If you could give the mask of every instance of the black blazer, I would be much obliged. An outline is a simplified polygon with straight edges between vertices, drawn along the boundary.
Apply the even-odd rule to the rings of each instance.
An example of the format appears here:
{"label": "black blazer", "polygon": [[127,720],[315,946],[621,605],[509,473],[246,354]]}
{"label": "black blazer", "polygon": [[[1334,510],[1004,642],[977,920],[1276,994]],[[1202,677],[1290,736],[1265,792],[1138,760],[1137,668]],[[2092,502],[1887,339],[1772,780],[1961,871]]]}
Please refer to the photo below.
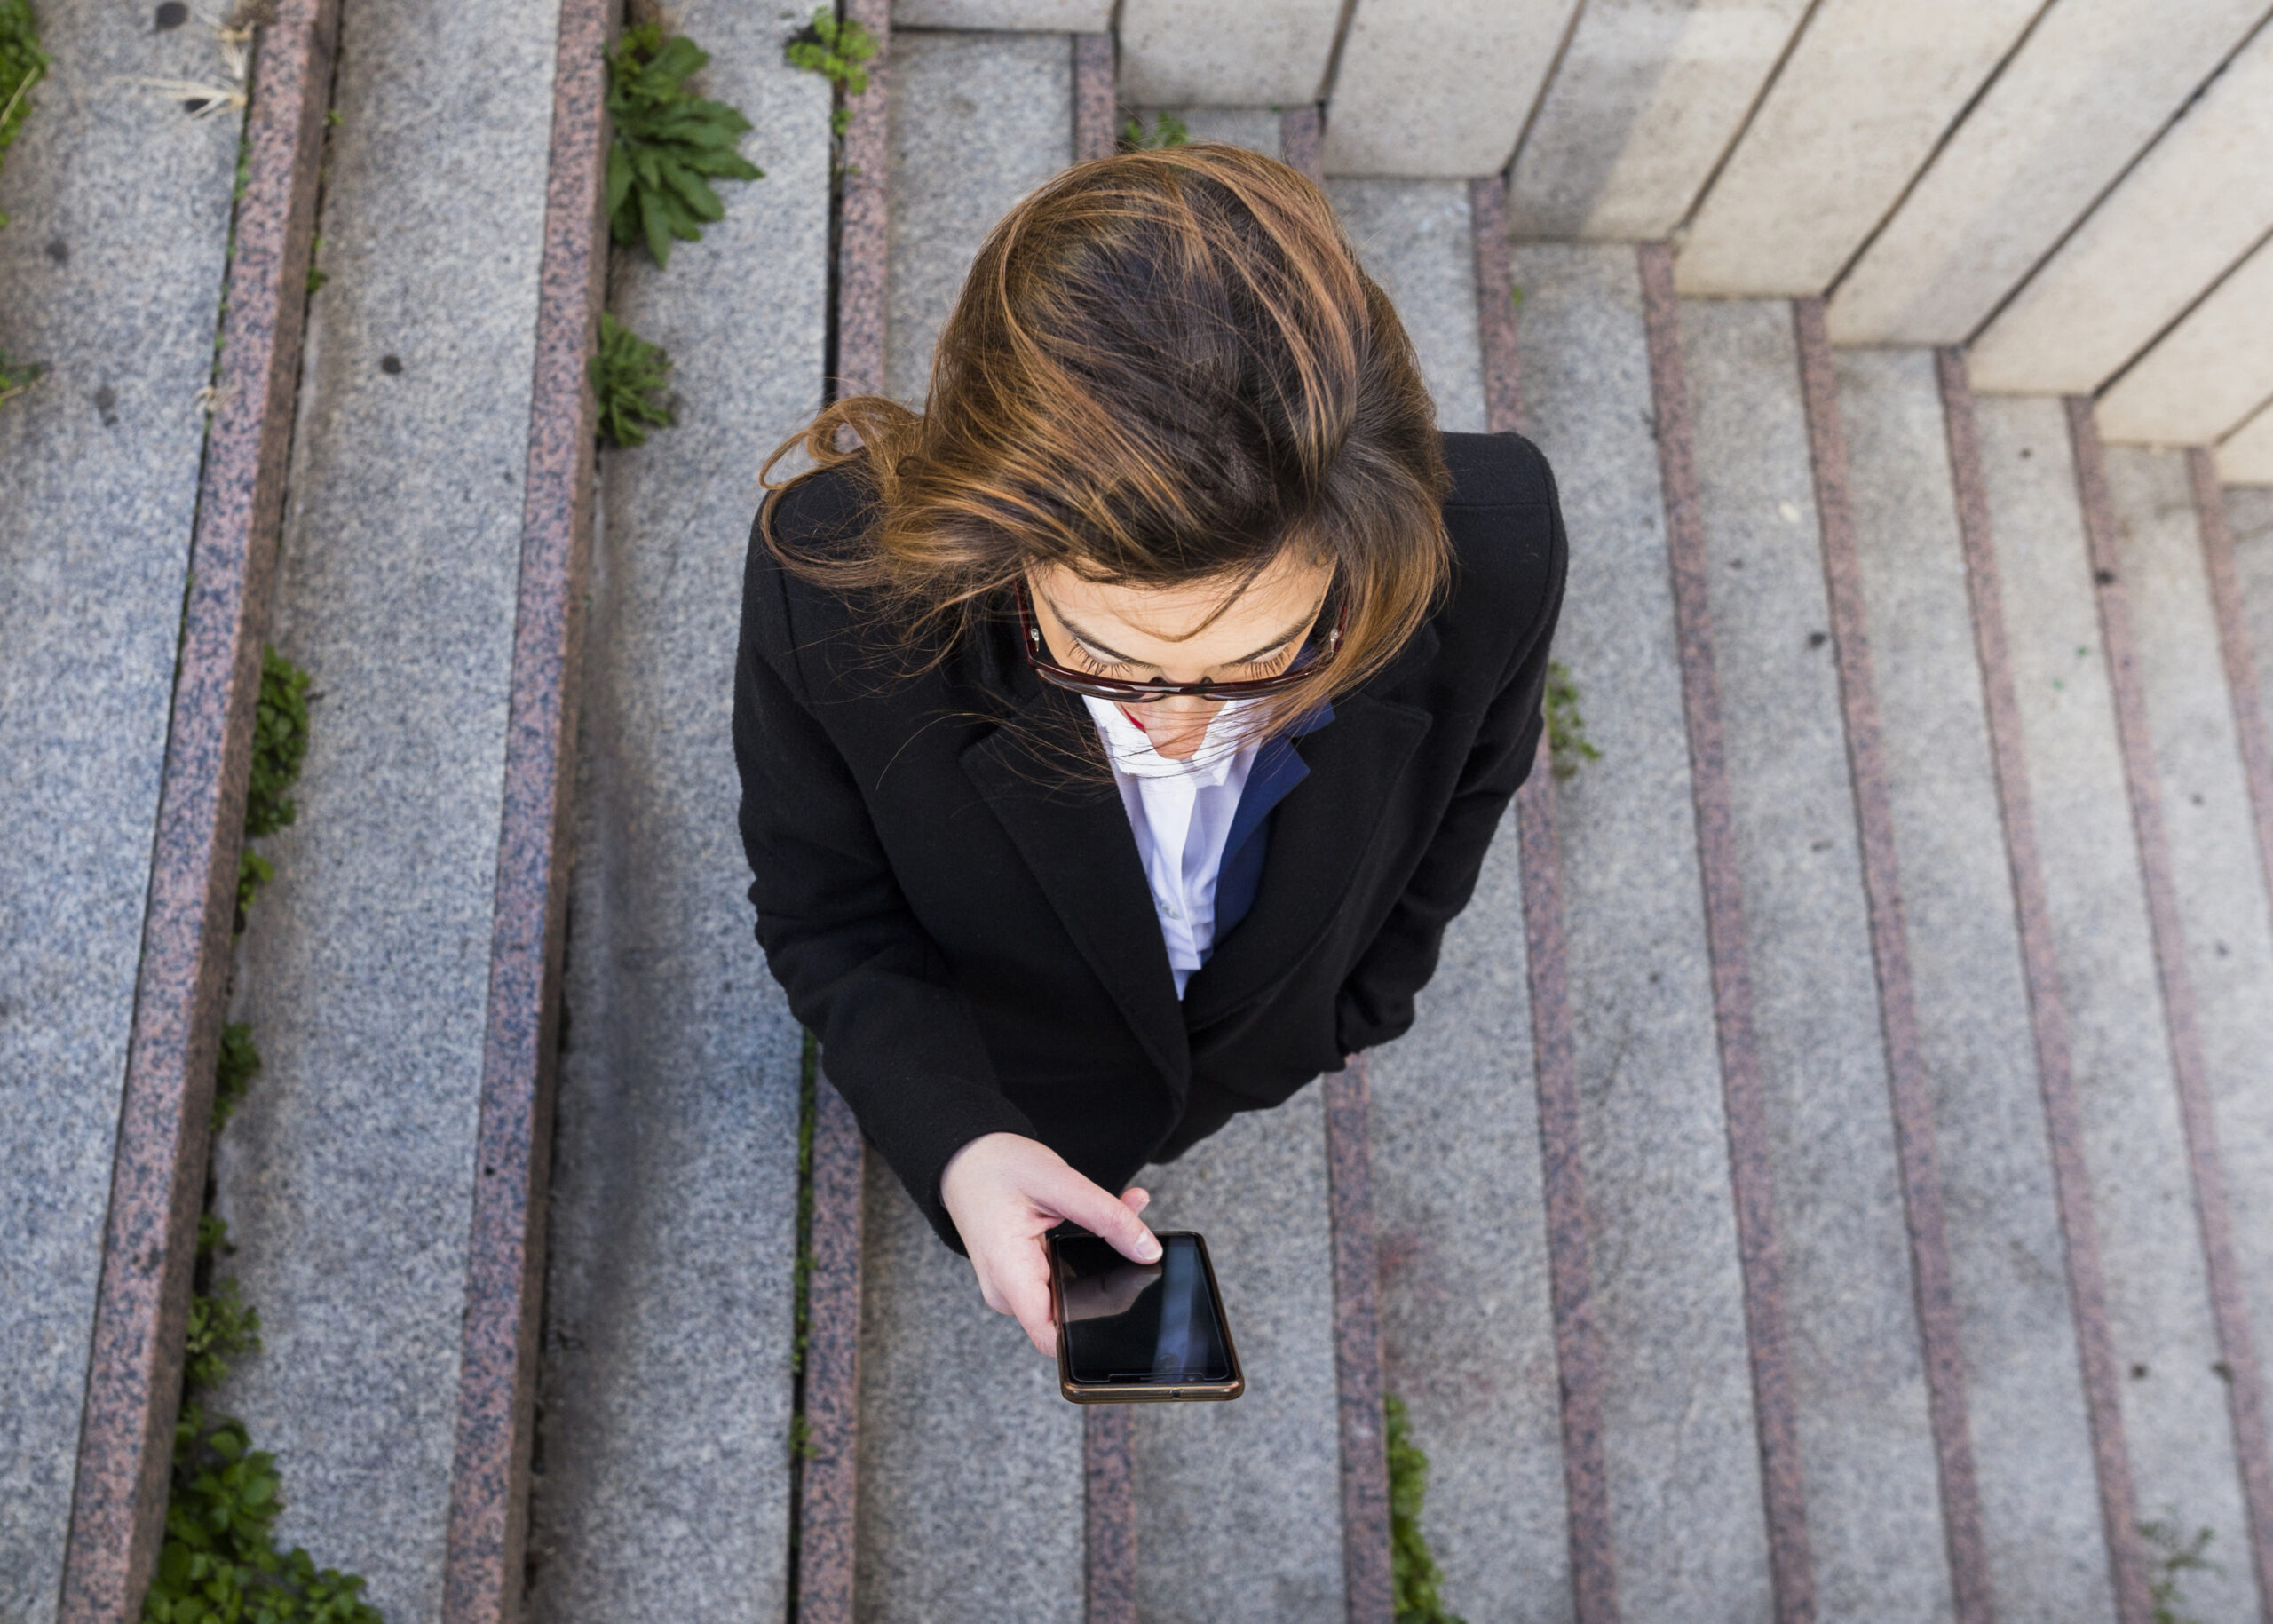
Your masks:
{"label": "black blazer", "polygon": [[[796,1016],[820,1037],[829,1078],[947,1243],[960,1245],[937,1195],[940,1172],[962,1144],[998,1129],[1035,1137],[1116,1192],[1172,1135],[1195,1091],[1250,1109],[1273,1106],[1348,1055],[1397,1037],[1413,1023],[1414,995],[1434,972],[1445,925],[1467,904],[1488,845],[1537,749],[1549,646],[1565,576],[1565,541],[1552,476],[1538,448],[1517,435],[1445,435],[1453,489],[1444,511],[1456,557],[1452,592],[1390,667],[1335,704],[1333,722],[1294,741],[1311,772],[1275,809],[1256,899],[1191,980],[1181,1004],[1124,807],[1109,778],[1074,784],[1051,744],[1096,752],[1093,725],[1081,701],[1035,677],[1003,619],[915,677],[879,646],[875,614],[786,572],[754,528],[748,558],[733,727],[758,938]],[[831,470],[777,498],[776,534],[795,551],[843,546],[866,522],[858,478]]]}

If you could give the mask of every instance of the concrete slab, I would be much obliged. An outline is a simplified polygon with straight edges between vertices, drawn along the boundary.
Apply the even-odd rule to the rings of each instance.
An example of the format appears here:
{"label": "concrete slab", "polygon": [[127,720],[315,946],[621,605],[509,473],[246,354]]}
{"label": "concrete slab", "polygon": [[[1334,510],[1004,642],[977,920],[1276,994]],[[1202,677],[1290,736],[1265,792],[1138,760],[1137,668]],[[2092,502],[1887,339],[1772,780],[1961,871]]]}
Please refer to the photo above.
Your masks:
{"label": "concrete slab", "polygon": [[1017,201],[1073,161],[1073,69],[1071,44],[1060,35],[908,33],[892,38],[891,177],[888,281],[887,394],[920,409],[925,398],[938,334],[951,312],[970,262],[990,229]]}
{"label": "concrete slab", "polygon": [[279,1536],[370,1580],[369,1600],[394,1617],[439,1617],[454,1430],[527,425],[558,9],[539,0],[473,9],[424,4],[358,11],[344,20],[344,57],[320,231],[329,281],[313,299],[278,578],[274,641],[314,676],[313,718],[296,824],[267,842],[278,872],[247,936],[236,1016],[250,1022],[267,1064],[217,1155],[218,1205],[240,1245],[235,1271],[263,1317],[265,1352],[243,1363],[221,1400],[277,1458],[288,1493]]}
{"label": "concrete slab", "polygon": [[1320,97],[1342,8],[1342,0],[1251,0],[1232,8],[1202,0],[1121,0],[1118,26],[1122,94],[1129,102],[1152,106],[1200,104],[1228,107],[1289,107],[1312,102]]}
{"label": "concrete slab", "polygon": [[[1058,1395],[1055,1365],[1036,1354],[1016,1323],[985,1308],[969,1264],[942,1246],[880,1156],[867,1158],[856,1617],[868,1624],[1081,1624],[1083,1600],[1083,1411]],[[1327,1421],[1320,1436],[1332,1446],[1330,1368]]]}
{"label": "concrete slab", "polygon": [[1112,26],[1113,0],[893,0],[891,13],[892,29],[949,29],[1064,33],[1107,31]]}
{"label": "concrete slab", "polygon": [[1571,577],[1556,647],[1576,678],[1598,759],[1556,788],[1596,1311],[1604,1374],[1604,1440],[1621,1609],[1631,1618],[1762,1618],[1771,1612],[1766,1535],[1673,609],[1637,265],[1628,248],[1543,245],[1516,250],[1512,273],[1526,296],[1517,334],[1531,431],[1557,471],[1572,543]]}
{"label": "concrete slab", "polygon": [[2111,448],[2106,464],[2122,572],[2134,618],[2139,672],[2156,758],[2189,974],[2193,986],[2242,1290],[2258,1348],[2273,1347],[2273,1090],[2266,1088],[2266,1057],[2273,1051],[2273,914],[2225,671],[2184,453]]}
{"label": "concrete slab", "polygon": [[1818,1600],[1827,1616],[1945,1617],[1952,1604],[1862,872],[1790,307],[1782,302],[1721,301],[1684,305],[1682,315],[1731,803],[1783,1258],[1799,1436]]}
{"label": "concrete slab", "polygon": [[2103,437],[2110,441],[2178,446],[2209,445],[2240,426],[2273,397],[2273,325],[2264,316],[2273,306],[2273,239],[2267,240],[2120,377],[2097,402],[2096,413]]}
{"label": "concrete slab", "polygon": [[[1327,175],[1465,178],[1503,170],[1548,75],[1578,0],[1534,0],[1517,5],[1500,0],[1354,0],[1327,115],[1323,162]],[[1457,40],[1461,71],[1447,73],[1446,47]]]}
{"label": "concrete slab", "polygon": [[2068,0],[2047,9],[2024,44],[1929,165],[1832,297],[1826,314],[1833,341],[1844,344],[1958,344],[1968,339],[2264,14],[2261,0]]}
{"label": "concrete slab", "polygon": [[2273,168],[2261,161],[2273,141],[2273,25],[2261,25],[2253,38],[1976,337],[1968,356],[1975,388],[1985,392],[2080,393],[2097,390],[2254,246],[2273,223]]}
{"label": "concrete slab", "polygon": [[1327,191],[1364,265],[1388,294],[1414,344],[1424,378],[1436,400],[1439,428],[1458,432],[1483,432],[1486,426],[1478,332],[1471,214],[1465,183],[1453,181],[1342,180],[1329,181]]}
{"label": "concrete slab", "polygon": [[2041,0],[1935,0],[1892,8],[1869,0],[1822,0],[1734,152],[1695,215],[1677,263],[1677,286],[1685,295],[1812,294],[1824,290],[1889,210],[1938,139],[2039,11]]}
{"label": "concrete slab", "polygon": [[49,368],[39,384],[0,405],[0,812],[16,833],[0,863],[0,1089],[9,1100],[0,1149],[11,1174],[0,1208],[0,1616],[46,1623],[57,1608],[126,1059],[205,420],[194,395],[210,380],[239,115],[191,116],[177,98],[131,84],[133,76],[214,80],[223,74],[213,33],[202,23],[155,34],[139,12],[48,5],[40,13],[53,67],[0,171],[0,353]]}
{"label": "concrete slab", "polygon": [[1489,854],[1469,908],[1449,930],[1437,977],[1422,994],[1414,1032],[1371,1057],[1373,1168],[1386,1390],[1406,1400],[1415,1438],[1432,1461],[1422,1525],[1443,1572],[1445,1606],[1467,1619],[1555,1619],[1571,1614],[1571,1576],[1562,1456],[1561,1397],[1550,1296],[1520,867],[1512,811]]}
{"label": "concrete slab", "polygon": [[1263,1624],[1302,1624],[1343,1616],[1344,1595],[1330,1234],[1322,1092],[1314,1083],[1274,1112],[1243,1114],[1171,1166],[1144,1168],[1136,1182],[1155,1194],[1146,1221],[1160,1229],[1195,1229],[1206,1236],[1248,1384],[1245,1396],[1232,1404],[1142,1406],[1134,1410],[1132,1442],[1137,1507],[1138,1610],[1141,1618],[1187,1624],[1232,1618]]}
{"label": "concrete slab", "polygon": [[1178,107],[1138,109],[1148,129],[1154,128],[1162,111],[1173,115],[1185,124],[1190,142],[1214,141],[1245,147],[1274,158],[1284,158],[1280,113],[1277,108],[1187,106]]}
{"label": "concrete slab", "polygon": [[1685,218],[1717,161],[1733,140],[1808,7],[1804,0],[1596,0],[1584,8],[1512,170],[1509,195],[1510,229],[1521,239],[1662,240]]}
{"label": "concrete slab", "polygon": [[2140,1517],[2213,1531],[2223,1573],[2189,1574],[2184,1586],[2190,1610],[2206,1618],[2249,1617],[2256,1606],[2245,1559],[2246,1536],[2223,1386],[2213,1367],[2218,1358],[2150,932],[2063,412],[2055,400],[1982,398],[1977,404],[1984,466],[2052,927],[2071,1026],[2073,1073],[2102,1247],[2111,1332]]}
{"label": "concrete slab", "polygon": [[2054,1624],[2114,1614],[2009,873],[1934,359],[1925,350],[1840,352],[1836,360],[1849,463],[1860,574],[1870,632],[1922,1050],[1932,1090],[1953,1285],[1960,1319],[1972,1442],[1998,1616]]}
{"label": "concrete slab", "polygon": [[705,91],[741,108],[756,127],[742,148],[767,178],[725,191],[726,218],[675,251],[667,274],[634,254],[617,265],[611,305],[622,321],[673,355],[678,423],[636,450],[604,452],[584,669],[574,898],[566,962],[566,1033],[556,1116],[540,1453],[533,1495],[531,1618],[544,1620],[685,1620],[733,1594],[761,1618],[785,1606],[800,1034],[753,940],[727,737],[741,565],[761,462],[821,406],[828,303],[829,183],[828,86],[782,60],[781,41],[802,20],[793,8],[695,0],[674,15],[711,54]]}
{"label": "concrete slab", "polygon": [[2220,478],[2230,484],[2246,486],[2273,486],[2273,400],[2220,443],[2216,450]]}

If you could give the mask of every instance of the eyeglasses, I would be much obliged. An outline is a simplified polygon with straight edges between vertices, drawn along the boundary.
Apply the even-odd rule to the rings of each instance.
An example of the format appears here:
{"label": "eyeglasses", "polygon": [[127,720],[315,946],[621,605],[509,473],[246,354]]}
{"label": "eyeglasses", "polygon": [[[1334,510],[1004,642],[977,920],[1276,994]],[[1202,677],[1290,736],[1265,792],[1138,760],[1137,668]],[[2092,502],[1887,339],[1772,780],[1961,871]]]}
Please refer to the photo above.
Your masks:
{"label": "eyeglasses", "polygon": [[1144,704],[1172,697],[1192,697],[1215,701],[1259,698],[1284,692],[1313,676],[1320,666],[1336,654],[1346,630],[1348,597],[1340,593],[1336,622],[1319,645],[1307,643],[1287,670],[1268,677],[1240,681],[1181,684],[1110,678],[1062,666],[1049,658],[1047,646],[1033,614],[1026,587],[1022,580],[1016,590],[1024,648],[1030,666],[1043,681],[1080,695],[1129,704]]}

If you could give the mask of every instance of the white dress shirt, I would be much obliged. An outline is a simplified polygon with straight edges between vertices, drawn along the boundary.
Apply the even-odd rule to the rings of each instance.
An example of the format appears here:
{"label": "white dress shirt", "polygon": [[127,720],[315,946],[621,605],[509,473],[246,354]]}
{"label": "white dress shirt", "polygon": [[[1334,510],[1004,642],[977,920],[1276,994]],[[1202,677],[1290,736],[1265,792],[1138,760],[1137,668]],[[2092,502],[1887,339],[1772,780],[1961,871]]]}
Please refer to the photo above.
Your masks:
{"label": "white dress shirt", "polygon": [[1188,761],[1162,757],[1115,702],[1083,696],[1103,741],[1130,824],[1162,931],[1179,999],[1214,946],[1216,883],[1227,839],[1258,747],[1255,740],[1240,741],[1235,716],[1247,701],[1230,701],[1216,712],[1201,743]]}

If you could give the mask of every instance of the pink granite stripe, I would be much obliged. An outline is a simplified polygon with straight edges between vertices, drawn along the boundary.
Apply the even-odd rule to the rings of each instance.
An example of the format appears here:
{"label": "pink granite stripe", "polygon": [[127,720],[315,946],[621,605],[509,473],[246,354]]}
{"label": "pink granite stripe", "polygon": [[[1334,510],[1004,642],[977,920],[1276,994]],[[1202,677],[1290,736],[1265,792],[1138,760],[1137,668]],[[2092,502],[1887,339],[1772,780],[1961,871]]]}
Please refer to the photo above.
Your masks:
{"label": "pink granite stripe", "polygon": [[2259,1365],[2242,1293],[2191,976],[2189,971],[2156,764],[2100,441],[2089,397],[2070,397],[2066,404],[2103,637],[2153,940],[2205,1258],[2249,1525],[2251,1554],[2264,1619],[2273,1624],[2273,1455],[2269,1455]]}
{"label": "pink granite stripe", "polygon": [[1086,1624],[1136,1624],[1137,1530],[1132,1448],[1132,1410],[1126,1405],[1087,1406],[1084,1418]]}
{"label": "pink granite stripe", "polygon": [[806,1446],[798,1477],[797,1624],[851,1624],[854,1616],[858,1408],[863,1225],[864,1144],[853,1113],[825,1075],[816,1080],[812,1163],[811,1263],[807,1279],[806,1339],[801,1373],[801,1406]]}
{"label": "pink granite stripe", "polygon": [[2269,890],[2273,890],[2273,749],[2269,749],[2256,664],[2245,620],[2241,591],[2233,564],[2233,542],[2214,451],[2199,448],[2189,451],[2189,471],[2210,582],[2222,655],[2253,812],[2262,873]]}
{"label": "pink granite stripe", "polygon": [[587,376],[606,281],[607,250],[601,188],[606,141],[604,59],[615,12],[606,0],[562,0],[559,23],[499,844],[443,1610],[447,1624],[507,1624],[520,1613],[562,947],[565,939],[579,670],[594,494],[596,408]]}
{"label": "pink granite stripe", "polygon": [[2081,1149],[2082,1129],[2071,1066],[2066,1014],[2033,820],[2032,804],[1972,398],[1963,352],[1944,348],[1936,359],[1978,661],[2008,854],[2079,1363],[2119,1624],[2150,1624],[2152,1610],[2124,1432],[2090,1178]]}
{"label": "pink granite stripe", "polygon": [[1369,1166],[1369,1076],[1364,1055],[1323,1079],[1332,1235],[1334,1333],[1345,1585],[1348,1624],[1394,1624],[1381,1342],[1376,1302],[1377,1265]]}
{"label": "pink granite stripe", "polygon": [[236,209],[217,405],[208,430],[160,800],[59,1612],[67,1624],[117,1624],[137,1617],[162,1542],[189,1290],[208,1161],[211,1093],[233,946],[235,882],[305,309],[305,283],[337,35],[337,0],[281,0],[260,37],[246,131],[244,184]]}
{"label": "pink granite stripe", "polygon": [[1604,1443],[1604,1377],[1600,1343],[1592,1315],[1590,1256],[1568,972],[1560,899],[1550,742],[1542,732],[1531,776],[1517,797],[1535,1059],[1535,1073],[1556,1352],[1562,1398],[1562,1438],[1574,1617],[1579,1624],[1614,1624],[1618,1619],[1613,1533]]}
{"label": "pink granite stripe", "polygon": [[1318,107],[1312,105],[1287,109],[1281,115],[1281,160],[1322,185],[1322,119]]}
{"label": "pink granite stripe", "polygon": [[1087,33],[1073,36],[1074,114],[1074,156],[1077,163],[1111,155],[1117,148],[1117,99],[1115,40],[1111,33]]}
{"label": "pink granite stripe", "polygon": [[1670,247],[1651,242],[1638,250],[1681,663],[1738,1242],[1778,1624],[1810,1624],[1817,1612],[1799,1442],[1766,1121],[1710,623],[1704,536]]}
{"label": "pink granite stripe", "polygon": [[1878,985],[1898,1161],[1910,1242],[1915,1298],[1956,1616],[1961,1624],[1991,1624],[1994,1605],[1968,1417],[1967,1377],[1952,1278],[1932,1101],[1918,1024],[1878,703],[1857,561],[1849,471],[1830,345],[1821,298],[1801,298],[1793,306],[1826,580]]}
{"label": "pink granite stripe", "polygon": [[[1613,1624],[1618,1617],[1613,1534],[1603,1435],[1604,1379],[1600,1344],[1592,1316],[1590,1256],[1568,971],[1560,894],[1550,741],[1543,729],[1532,770],[1517,799],[1540,1148],[1561,1398],[1563,1454],[1574,1615],[1579,1624]],[[1518,353],[1501,178],[1493,176],[1471,182],[1469,192],[1487,427],[1493,432],[1521,432],[1523,424]]]}
{"label": "pink granite stripe", "polygon": [[886,283],[889,238],[891,0],[844,0],[843,15],[866,26],[878,44],[868,67],[868,89],[849,103],[852,115],[843,139],[843,168],[839,183],[834,319],[836,327],[835,400],[883,392],[885,384],[887,318]]}

